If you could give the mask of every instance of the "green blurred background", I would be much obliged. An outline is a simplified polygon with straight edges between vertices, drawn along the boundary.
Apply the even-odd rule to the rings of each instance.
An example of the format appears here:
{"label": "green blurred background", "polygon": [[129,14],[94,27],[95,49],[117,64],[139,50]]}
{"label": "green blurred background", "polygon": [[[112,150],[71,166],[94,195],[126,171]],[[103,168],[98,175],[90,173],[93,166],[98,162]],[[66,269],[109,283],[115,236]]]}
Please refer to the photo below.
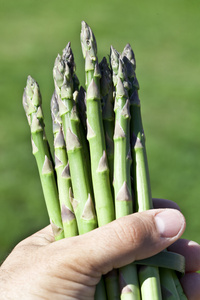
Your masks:
{"label": "green blurred background", "polygon": [[171,199],[178,203],[186,217],[187,225],[184,237],[193,239],[200,243],[199,229],[200,225],[200,98],[200,28],[199,24],[200,14],[200,5],[199,1],[180,0],[156,1],[103,0],[99,1],[29,0],[0,0],[0,147],[0,261],[4,258],[18,241],[48,224],[48,219],[35,162],[31,152],[30,133],[22,106],[22,95],[26,82],[27,74],[33,76],[39,83],[43,97],[43,106],[46,120],[47,134],[52,144],[52,139],[49,103],[53,90],[52,70],[55,58],[70,40],[75,57],[79,79],[84,84],[84,64],[81,51],[80,40],[81,21],[85,20],[92,28],[97,39],[99,59],[108,54],[111,44],[120,52],[128,41],[136,53],[137,67],[137,75],[140,85],[140,96],[142,103],[142,113],[146,137],[153,196]]}

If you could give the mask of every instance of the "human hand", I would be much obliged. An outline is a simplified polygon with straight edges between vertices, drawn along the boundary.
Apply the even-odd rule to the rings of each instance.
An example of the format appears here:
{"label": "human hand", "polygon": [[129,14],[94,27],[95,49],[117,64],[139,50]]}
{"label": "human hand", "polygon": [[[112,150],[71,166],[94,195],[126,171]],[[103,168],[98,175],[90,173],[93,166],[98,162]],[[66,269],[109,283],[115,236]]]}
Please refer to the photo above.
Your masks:
{"label": "human hand", "polygon": [[[143,259],[156,254],[169,246],[176,241],[176,243],[171,246],[173,251],[181,253],[180,243],[184,243],[185,248],[184,253],[186,260],[186,272],[196,272],[200,267],[200,246],[195,243],[185,241],[177,241],[184,231],[185,225],[185,221],[182,215],[178,210],[172,209],[156,209],[123,217],[107,225],[80,236],[65,239],[55,242],[51,231],[51,227],[49,226],[38,232],[18,244],[2,265],[0,269],[0,294],[2,300],[19,299],[33,300],[46,299],[74,299],[85,300],[94,299],[95,288],[102,275],[107,273],[114,268],[118,268],[137,260]],[[199,274],[195,273],[189,273],[184,276],[182,280],[184,288],[189,300],[195,300],[200,298],[199,283]],[[192,290],[190,287],[191,275],[194,279],[192,282]]]}

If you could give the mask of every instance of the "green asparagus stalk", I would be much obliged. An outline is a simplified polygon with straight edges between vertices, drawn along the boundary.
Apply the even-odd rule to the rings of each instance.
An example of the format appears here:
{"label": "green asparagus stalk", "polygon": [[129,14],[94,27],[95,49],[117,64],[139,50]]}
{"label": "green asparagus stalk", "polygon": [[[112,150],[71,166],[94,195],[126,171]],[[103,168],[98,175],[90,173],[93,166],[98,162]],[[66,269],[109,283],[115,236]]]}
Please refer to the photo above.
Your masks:
{"label": "green asparagus stalk", "polygon": [[180,300],[187,300],[187,298],[183,290],[182,285],[181,285],[176,273],[174,272],[176,271],[172,271],[172,274],[174,281],[179,297]]}
{"label": "green asparagus stalk", "polygon": [[[114,203],[111,188],[109,174],[109,169],[107,160],[106,147],[103,125],[101,106],[100,83],[100,78],[101,76],[97,56],[97,47],[95,38],[93,33],[89,26],[84,21],[82,22],[81,37],[81,42],[83,55],[85,59],[86,89],[86,99],[87,121],[87,138],[89,142],[91,161],[92,179],[95,198],[95,204],[97,215],[98,225],[102,226],[114,220]],[[108,299],[118,299],[118,284],[116,287],[116,274],[111,276],[107,275],[106,278],[106,286]],[[99,292],[97,289],[95,298],[103,299],[99,296]]]}
{"label": "green asparagus stalk", "polygon": [[113,180],[113,176],[114,156],[114,144],[113,140],[114,132],[114,106],[113,89],[112,76],[111,71],[108,65],[106,58],[104,57],[100,63],[99,65],[101,73],[100,83],[100,87],[102,103],[102,114],[104,131],[106,143],[106,149],[108,158],[108,162],[110,173],[110,181],[112,184]]}
{"label": "green asparagus stalk", "polygon": [[59,114],[59,109],[57,99],[58,97],[55,91],[54,92],[51,101],[51,112],[53,124],[54,141],[55,161],[55,168],[57,176],[57,181],[59,196],[61,211],[61,215],[63,224],[64,232],[65,237],[69,237],[73,236],[78,235],[77,221],[76,221],[71,202],[70,201],[70,191],[72,188],[71,183],[71,179],[68,160],[66,150],[66,146],[65,144],[61,118]]}
{"label": "green asparagus stalk", "polygon": [[[140,105],[140,101],[138,96],[139,84],[135,73],[136,65],[135,57],[132,49],[131,48],[130,44],[127,44],[124,49],[122,54],[124,62],[127,66],[129,81],[129,87],[131,119],[131,128],[132,146],[133,166],[133,171],[134,185],[135,195],[137,199],[138,210],[141,211],[147,210],[153,208],[151,192],[150,180],[148,166],[144,132],[142,122],[141,112]],[[154,268],[145,266],[141,268],[140,275],[140,279],[142,282],[141,287],[142,297],[145,299],[151,299],[149,293],[148,286],[152,286],[153,283],[147,282],[153,280],[156,285],[159,286],[159,281],[158,270]],[[174,283],[172,277],[173,275],[171,270],[162,269],[161,275],[161,285],[163,293],[163,299],[175,299],[179,300],[179,294],[177,298],[177,291]],[[151,278],[151,271],[154,272],[157,281],[147,277],[150,276]],[[180,290],[182,290],[180,283],[179,282]],[[156,288],[152,287],[152,292]],[[152,300],[156,297],[152,295]]]}
{"label": "green asparagus stalk", "polygon": [[86,164],[88,168],[87,170],[90,181],[91,186],[92,186],[91,167],[89,150],[89,146],[88,142],[86,138],[87,134],[87,128],[86,119],[87,121],[86,112],[86,93],[85,89],[81,86],[79,91],[74,93],[73,95],[77,110],[78,116],[80,120],[80,124],[81,123],[79,127],[80,129],[80,135],[82,139],[83,147],[83,149],[85,157]]}
{"label": "green asparagus stalk", "polygon": [[24,108],[28,121],[31,131],[32,145],[33,153],[35,157],[37,164],[41,181],[42,187],[47,208],[48,212],[54,235],[56,240],[62,239],[64,237],[63,226],[61,216],[58,193],[54,172],[53,165],[51,159],[51,155],[49,150],[49,146],[46,137],[44,127],[44,122],[41,103],[42,104],[40,91],[37,82],[30,76],[28,76],[27,83],[24,91],[23,98],[23,104]]}
{"label": "green asparagus stalk", "polygon": [[145,299],[153,300],[157,299],[162,300],[162,295],[160,285],[160,279],[158,269],[157,267],[142,266],[139,270],[139,279],[141,287],[141,293],[142,299],[147,300]]}
{"label": "green asparagus stalk", "polygon": [[99,226],[104,225],[114,220],[114,206],[109,177],[109,170],[107,160],[106,148],[102,117],[101,108],[100,83],[100,73],[97,56],[97,47],[95,38],[89,26],[83,21],[82,23],[81,38],[82,50],[85,61],[86,85],[87,119],[87,127],[88,129],[87,138],[89,142],[91,159],[92,180],[93,184],[95,199],[95,204],[97,213],[97,217]]}
{"label": "green asparagus stalk", "polygon": [[[135,94],[134,92],[130,98],[131,127],[132,149],[132,157],[134,162],[133,165],[135,174],[134,179],[136,181],[134,185],[135,191],[135,195],[137,198],[138,211],[142,211],[147,210],[153,208],[152,203],[149,175],[148,168],[143,127],[142,122],[140,110],[139,99],[138,97],[132,98]],[[144,266],[140,269],[139,276],[141,287],[141,291],[142,299],[144,300],[148,299],[161,300],[162,298],[160,283],[159,271],[157,267]],[[129,68],[129,89],[132,82],[132,88],[135,77],[134,78],[135,73],[133,72],[131,77],[130,75],[131,73]],[[126,47],[121,56],[129,57],[126,54]],[[133,63],[133,67],[132,72],[135,66]],[[137,89],[134,90],[137,92]]]}
{"label": "green asparagus stalk", "polygon": [[[135,145],[141,140],[143,145],[145,144],[144,133],[143,129],[142,122],[140,107],[140,101],[138,96],[139,84],[135,73],[136,65],[135,57],[132,49],[131,48],[130,44],[127,44],[124,49],[123,54],[123,58],[128,70],[129,77],[130,83],[130,87],[129,91],[131,100],[131,115],[135,115],[135,122],[133,117],[132,122],[131,128],[135,129],[136,133],[133,138]],[[163,299],[187,299],[184,293],[180,283],[174,271],[170,270],[162,269],[161,276],[161,281],[162,291],[167,290],[169,292],[164,294]],[[143,155],[144,159],[142,160],[146,167],[147,172],[140,177],[147,181],[145,185],[149,186],[148,187],[148,191],[146,191],[146,197],[144,194],[143,197],[149,199],[149,208],[153,208],[151,200],[151,194],[149,174],[148,168],[146,150],[144,146],[143,152],[144,151]],[[147,208],[143,206],[142,200],[139,195],[142,195],[141,191],[139,187],[136,183],[137,174],[133,177],[135,178],[135,193],[139,199],[138,201],[139,205],[139,210],[144,210]],[[137,164],[136,160],[134,160],[134,164]],[[137,173],[137,167],[135,165],[135,169]],[[176,286],[176,290],[174,287],[174,284]],[[178,296],[176,295],[178,290]],[[145,206],[148,205],[146,202]],[[168,287],[166,290],[166,285]],[[175,284],[173,282],[174,279]],[[133,112],[136,111],[136,113]]]}
{"label": "green asparagus stalk", "polygon": [[[76,105],[73,96],[74,89],[73,82],[73,75],[74,69],[70,44],[70,42],[65,49],[65,52],[70,54],[65,56],[66,60],[64,60],[59,54],[56,58],[53,71],[55,87],[56,92],[58,95],[59,112],[62,119],[63,128],[66,144],[68,157],[70,168],[73,192],[71,196],[72,205],[76,216],[78,226],[79,234],[85,233],[97,227],[97,221],[92,198],[93,196],[92,188],[90,182],[88,168],[86,164],[85,156],[86,150],[82,147],[84,146],[83,142],[84,136],[81,136],[80,123],[76,109]],[[66,57],[71,57],[69,62]]]}
{"label": "green asparagus stalk", "polygon": [[165,300],[180,300],[176,287],[174,280],[171,273],[171,270],[162,268],[159,269],[161,283],[162,297]]}
{"label": "green asparagus stalk", "polygon": [[[130,168],[131,163],[130,148],[130,121],[129,100],[128,93],[125,87],[127,86],[127,74],[125,66],[118,53],[112,46],[111,49],[111,64],[113,71],[113,80],[115,87],[115,120],[114,143],[114,181],[115,201],[116,219],[127,215],[133,213],[133,205],[131,189]],[[121,299],[127,300],[125,299],[141,300],[136,265],[131,264],[119,269],[121,290]]]}
{"label": "green asparagus stalk", "polygon": [[[135,75],[136,63],[134,54],[130,44],[127,44],[124,49],[122,53],[122,58],[126,66],[128,77],[129,83],[128,87],[128,91],[130,99],[130,103],[131,125],[131,141],[133,145],[136,145],[136,140],[144,142],[144,135],[142,122],[140,110],[140,106],[137,114],[137,108],[140,104],[137,92],[139,88],[139,84]],[[145,183],[146,189],[143,189],[143,186],[139,186],[140,181],[137,181],[137,170],[136,161],[137,160],[133,159],[132,164],[132,173],[135,199],[137,199],[136,204],[136,210],[142,211],[147,209],[152,208],[152,200],[151,194],[149,174],[148,169],[145,174],[143,174],[142,178],[146,179],[147,182]],[[139,168],[141,172],[148,168],[147,162],[145,168]],[[134,159],[135,153],[132,147],[132,153]],[[145,191],[148,195],[142,195]],[[138,195],[137,191],[140,187],[139,193]],[[142,149],[146,152],[145,148]],[[134,135],[134,131],[137,133]],[[136,138],[138,133],[138,139]],[[146,205],[146,209],[144,206],[142,205]],[[143,202],[146,201],[146,204]],[[144,156],[146,157],[146,153]],[[138,183],[138,187],[137,184],[135,184]],[[141,128],[141,133],[140,131]]]}
{"label": "green asparagus stalk", "polygon": [[[131,185],[130,172],[131,159],[130,138],[130,122],[129,99],[128,94],[125,88],[127,80],[125,70],[124,64],[120,58],[118,58],[118,65],[117,80],[115,88],[115,109],[114,107],[115,115],[115,121],[114,144],[114,179],[115,201],[116,218],[117,218],[133,213]],[[113,55],[113,47],[111,47],[111,63],[113,63],[115,55]]]}
{"label": "green asparagus stalk", "polygon": [[86,93],[85,89],[81,86],[76,98],[76,104],[79,117],[80,120],[82,124],[85,136],[86,136],[87,129],[86,118],[87,120],[86,113]]}

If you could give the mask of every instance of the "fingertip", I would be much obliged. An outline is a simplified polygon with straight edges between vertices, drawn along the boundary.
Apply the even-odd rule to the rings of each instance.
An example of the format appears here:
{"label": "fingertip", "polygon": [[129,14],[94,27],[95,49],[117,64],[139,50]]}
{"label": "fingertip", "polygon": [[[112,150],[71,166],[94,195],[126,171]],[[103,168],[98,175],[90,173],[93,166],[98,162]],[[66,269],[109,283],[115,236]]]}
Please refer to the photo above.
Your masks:
{"label": "fingertip", "polygon": [[180,208],[177,203],[171,200],[164,199],[158,198],[153,198],[153,205],[154,209],[165,208],[167,208],[176,209],[180,211]]}
{"label": "fingertip", "polygon": [[197,243],[196,242],[185,239],[179,239],[168,248],[170,251],[178,253],[184,256],[185,258],[186,265],[185,268],[186,272],[195,272],[199,270],[200,270],[200,245]]}
{"label": "fingertip", "polygon": [[193,300],[199,300],[200,298],[200,287],[199,289],[200,283],[200,274],[198,273],[186,273],[180,280],[180,281],[183,287],[183,289],[188,299]]}
{"label": "fingertip", "polygon": [[162,238],[169,238],[178,239],[183,233],[185,229],[186,224],[184,216],[177,210],[175,209],[162,209],[164,210],[159,210],[156,214],[154,219],[155,219],[156,226]]}

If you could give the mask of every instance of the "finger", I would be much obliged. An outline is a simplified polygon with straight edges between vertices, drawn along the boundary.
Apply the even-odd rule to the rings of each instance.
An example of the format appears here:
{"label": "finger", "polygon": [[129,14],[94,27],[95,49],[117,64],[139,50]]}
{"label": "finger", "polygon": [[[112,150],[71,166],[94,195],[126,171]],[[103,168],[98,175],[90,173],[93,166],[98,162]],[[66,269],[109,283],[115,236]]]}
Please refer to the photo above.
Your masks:
{"label": "finger", "polygon": [[186,264],[185,269],[186,272],[195,272],[200,270],[200,245],[193,241],[190,241],[185,239],[181,239],[177,241],[168,248],[170,251],[178,253],[184,256]]}
{"label": "finger", "polygon": [[182,285],[185,293],[188,299],[191,300],[199,300],[200,298],[200,274],[198,273],[187,273],[184,277],[180,279]]}
{"label": "finger", "polygon": [[180,211],[180,207],[174,202],[170,200],[157,198],[153,198],[153,206],[155,209],[162,208],[169,208],[176,209]]}
{"label": "finger", "polygon": [[[162,210],[151,210],[130,215],[116,220],[104,226],[83,235],[69,239],[62,240],[56,243],[51,244],[52,247],[57,248],[56,252],[62,253],[61,256],[64,257],[67,255],[66,259],[67,263],[76,259],[76,264],[79,271],[84,273],[86,268],[89,275],[98,276],[101,274],[106,274],[114,268],[118,268],[137,260],[149,257],[161,251],[167,247],[180,237],[184,230],[185,226],[185,220],[183,216],[179,211],[171,209],[166,209]],[[92,270],[97,273],[91,274]],[[66,253],[66,248],[68,249],[67,254]]]}

